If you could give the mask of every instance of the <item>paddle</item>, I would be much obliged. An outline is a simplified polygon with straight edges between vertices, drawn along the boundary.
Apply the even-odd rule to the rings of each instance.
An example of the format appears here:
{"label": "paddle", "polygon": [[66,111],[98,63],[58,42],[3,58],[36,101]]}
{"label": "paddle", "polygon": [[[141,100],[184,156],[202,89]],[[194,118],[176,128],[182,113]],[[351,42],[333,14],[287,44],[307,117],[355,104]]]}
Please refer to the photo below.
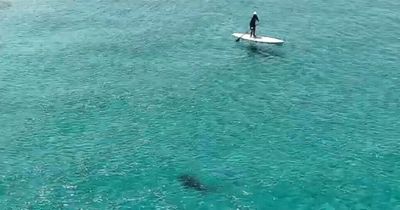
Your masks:
{"label": "paddle", "polygon": [[[242,37],[250,32],[250,30],[248,31],[234,41],[239,42]],[[257,27],[259,24],[256,24]]]}
{"label": "paddle", "polygon": [[241,36],[234,41],[239,42],[241,38],[245,35],[251,31],[248,31]]}

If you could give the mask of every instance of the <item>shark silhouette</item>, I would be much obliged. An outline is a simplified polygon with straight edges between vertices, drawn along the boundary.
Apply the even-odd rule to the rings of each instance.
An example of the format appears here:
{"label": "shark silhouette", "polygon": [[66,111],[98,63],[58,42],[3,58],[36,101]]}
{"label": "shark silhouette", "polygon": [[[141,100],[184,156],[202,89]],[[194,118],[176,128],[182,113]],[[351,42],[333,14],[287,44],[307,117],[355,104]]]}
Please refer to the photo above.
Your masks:
{"label": "shark silhouette", "polygon": [[194,189],[194,190],[203,192],[208,191],[208,188],[203,184],[195,177],[187,174],[183,174],[178,177],[178,179],[182,185],[186,188]]}

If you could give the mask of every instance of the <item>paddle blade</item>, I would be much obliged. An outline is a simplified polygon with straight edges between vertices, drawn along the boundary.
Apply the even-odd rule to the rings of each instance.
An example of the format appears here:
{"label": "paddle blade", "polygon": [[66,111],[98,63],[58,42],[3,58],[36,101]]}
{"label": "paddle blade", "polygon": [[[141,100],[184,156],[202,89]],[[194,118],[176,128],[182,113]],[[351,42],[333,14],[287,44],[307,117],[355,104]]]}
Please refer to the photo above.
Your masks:
{"label": "paddle blade", "polygon": [[239,42],[240,40],[240,38],[238,38],[234,41]]}

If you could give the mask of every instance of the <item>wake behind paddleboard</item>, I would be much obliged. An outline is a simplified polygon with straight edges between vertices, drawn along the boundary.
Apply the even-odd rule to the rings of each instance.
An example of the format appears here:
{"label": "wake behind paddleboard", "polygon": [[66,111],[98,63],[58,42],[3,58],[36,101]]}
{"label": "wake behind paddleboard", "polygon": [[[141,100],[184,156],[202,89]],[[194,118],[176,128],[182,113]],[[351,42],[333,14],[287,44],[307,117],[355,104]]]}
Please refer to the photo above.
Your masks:
{"label": "wake behind paddleboard", "polygon": [[251,37],[250,38],[250,34],[238,33],[233,33],[232,35],[236,37],[247,41],[254,42],[269,44],[282,44],[285,42],[282,40],[270,37],[263,36]]}

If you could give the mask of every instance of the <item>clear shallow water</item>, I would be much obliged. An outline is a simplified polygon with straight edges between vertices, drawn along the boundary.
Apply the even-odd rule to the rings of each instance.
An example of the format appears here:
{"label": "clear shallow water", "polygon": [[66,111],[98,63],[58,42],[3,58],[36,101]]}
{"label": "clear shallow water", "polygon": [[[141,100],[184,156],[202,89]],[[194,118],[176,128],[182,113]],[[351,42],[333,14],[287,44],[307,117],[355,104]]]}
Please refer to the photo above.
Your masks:
{"label": "clear shallow water", "polygon": [[[126,209],[130,208],[209,209],[400,209],[400,147],[399,40],[400,4],[396,1],[338,1],[334,2],[302,1],[255,1],[251,7],[247,2],[209,1],[34,1],[15,0],[0,4],[0,206],[12,209],[32,208],[37,209]],[[258,33],[283,38],[288,42],[282,47],[251,46],[245,43],[235,43],[231,33],[246,30],[249,16],[255,8],[259,14],[261,21]],[[192,174],[212,190],[204,193],[184,188],[176,178],[183,174]]]}

